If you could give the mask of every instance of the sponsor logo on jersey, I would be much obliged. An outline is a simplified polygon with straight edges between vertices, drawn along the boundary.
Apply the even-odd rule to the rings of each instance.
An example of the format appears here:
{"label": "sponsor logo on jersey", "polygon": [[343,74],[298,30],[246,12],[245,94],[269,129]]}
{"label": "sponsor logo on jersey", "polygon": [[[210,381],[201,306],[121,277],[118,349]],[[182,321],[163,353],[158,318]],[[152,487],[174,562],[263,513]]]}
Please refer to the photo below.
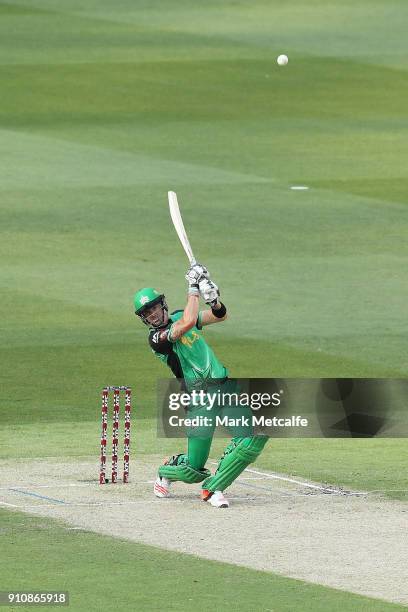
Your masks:
{"label": "sponsor logo on jersey", "polygon": [[200,339],[201,336],[194,331],[193,331],[188,335],[186,334],[182,336],[180,340],[181,340],[182,344],[183,344],[191,348],[194,343],[195,342]]}

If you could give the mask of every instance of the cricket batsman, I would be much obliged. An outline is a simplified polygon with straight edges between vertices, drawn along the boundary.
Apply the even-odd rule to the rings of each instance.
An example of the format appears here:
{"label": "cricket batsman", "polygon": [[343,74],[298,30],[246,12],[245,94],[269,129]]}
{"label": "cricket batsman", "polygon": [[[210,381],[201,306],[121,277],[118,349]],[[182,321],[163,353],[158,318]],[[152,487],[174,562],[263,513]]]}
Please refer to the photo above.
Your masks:
{"label": "cricket batsman", "polygon": [[[227,307],[220,301],[218,288],[210,278],[208,271],[203,265],[196,263],[188,269],[185,277],[188,284],[188,292],[187,303],[184,310],[176,310],[169,315],[165,296],[152,288],[145,288],[138,291],[134,297],[135,314],[149,327],[149,344],[155,355],[169,367],[178,379],[183,379],[188,390],[200,383],[207,386],[217,380],[218,388],[228,382],[228,371],[218,359],[203,337],[202,330],[205,326],[225,321],[227,317]],[[201,499],[217,508],[228,508],[229,503],[223,493],[245,469],[248,465],[256,460],[268,440],[267,436],[257,435],[241,435],[234,437],[226,448],[214,475],[205,467],[210,451],[214,429],[210,429],[205,435],[187,434],[187,452],[172,456],[158,469],[158,476],[154,486],[154,494],[161,498],[170,497],[171,482],[180,481],[190,484],[202,482]],[[209,307],[199,312],[200,295]]]}

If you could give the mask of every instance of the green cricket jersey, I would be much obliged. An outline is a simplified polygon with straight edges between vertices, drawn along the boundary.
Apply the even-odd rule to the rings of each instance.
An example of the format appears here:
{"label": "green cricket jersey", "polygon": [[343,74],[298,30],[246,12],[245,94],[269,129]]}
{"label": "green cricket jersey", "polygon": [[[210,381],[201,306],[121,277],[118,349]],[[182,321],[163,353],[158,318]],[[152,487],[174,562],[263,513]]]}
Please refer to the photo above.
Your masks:
{"label": "green cricket jersey", "polygon": [[200,382],[213,380],[218,382],[228,376],[227,370],[219,361],[203,337],[201,323],[199,314],[196,325],[177,340],[172,342],[171,335],[171,329],[173,324],[183,316],[183,309],[171,313],[168,324],[165,328],[151,329],[149,335],[149,344],[156,356],[169,366],[175,376],[185,380],[187,387],[193,387]]}

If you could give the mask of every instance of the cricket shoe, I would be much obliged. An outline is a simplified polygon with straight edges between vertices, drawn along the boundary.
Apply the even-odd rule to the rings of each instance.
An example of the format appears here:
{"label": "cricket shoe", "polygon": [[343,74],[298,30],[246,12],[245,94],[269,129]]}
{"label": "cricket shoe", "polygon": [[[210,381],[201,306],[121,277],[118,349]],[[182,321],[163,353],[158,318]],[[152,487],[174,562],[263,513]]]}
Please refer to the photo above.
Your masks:
{"label": "cricket shoe", "polygon": [[154,493],[157,497],[161,498],[165,498],[170,497],[170,493],[169,488],[170,490],[171,481],[163,477],[158,477],[155,482],[154,485]]}
{"label": "cricket shoe", "polygon": [[203,489],[201,493],[201,499],[206,502],[217,508],[228,508],[229,504],[228,500],[224,496],[222,491],[217,491],[213,492]]}

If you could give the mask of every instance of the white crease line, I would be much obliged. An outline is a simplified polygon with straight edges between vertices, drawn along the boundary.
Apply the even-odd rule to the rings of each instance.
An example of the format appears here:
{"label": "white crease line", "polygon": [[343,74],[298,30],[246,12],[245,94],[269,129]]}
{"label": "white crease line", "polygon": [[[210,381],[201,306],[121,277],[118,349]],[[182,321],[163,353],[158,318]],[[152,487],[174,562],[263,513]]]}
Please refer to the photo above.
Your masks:
{"label": "white crease line", "polygon": [[0,500],[0,504],[5,506],[17,508],[23,508],[26,506],[17,505],[1,501]]}
{"label": "white crease line", "polygon": [[[249,472],[247,473],[255,474],[262,477],[266,479],[280,480],[286,482],[288,482],[302,486],[316,490],[332,493],[338,492],[339,493],[344,493],[343,490],[337,487],[326,486],[326,487],[319,485],[314,484],[287,477],[281,476],[271,473],[264,473],[254,469],[246,468],[244,473]],[[367,495],[370,493],[366,492],[351,491],[347,493],[350,495]],[[218,463],[213,461],[208,462],[214,465],[218,465]]]}
{"label": "white crease line", "polygon": [[240,476],[239,478],[242,482],[242,480],[249,481],[249,480],[260,481],[264,480],[264,478],[260,476],[261,477],[255,476]]}
{"label": "white crease line", "polygon": [[[245,471],[259,475],[260,475],[267,479],[273,479],[280,480],[288,482],[317,490],[328,492],[336,492],[343,493],[342,489],[335,487],[326,487],[305,482],[298,480],[276,475],[277,474],[267,474],[251,469],[247,468]],[[367,495],[368,492],[349,491],[351,492],[348,494],[361,495]]]}
{"label": "white crease line", "polygon": [[66,530],[74,530],[83,531],[87,529],[80,527],[79,527],[65,527]]}

